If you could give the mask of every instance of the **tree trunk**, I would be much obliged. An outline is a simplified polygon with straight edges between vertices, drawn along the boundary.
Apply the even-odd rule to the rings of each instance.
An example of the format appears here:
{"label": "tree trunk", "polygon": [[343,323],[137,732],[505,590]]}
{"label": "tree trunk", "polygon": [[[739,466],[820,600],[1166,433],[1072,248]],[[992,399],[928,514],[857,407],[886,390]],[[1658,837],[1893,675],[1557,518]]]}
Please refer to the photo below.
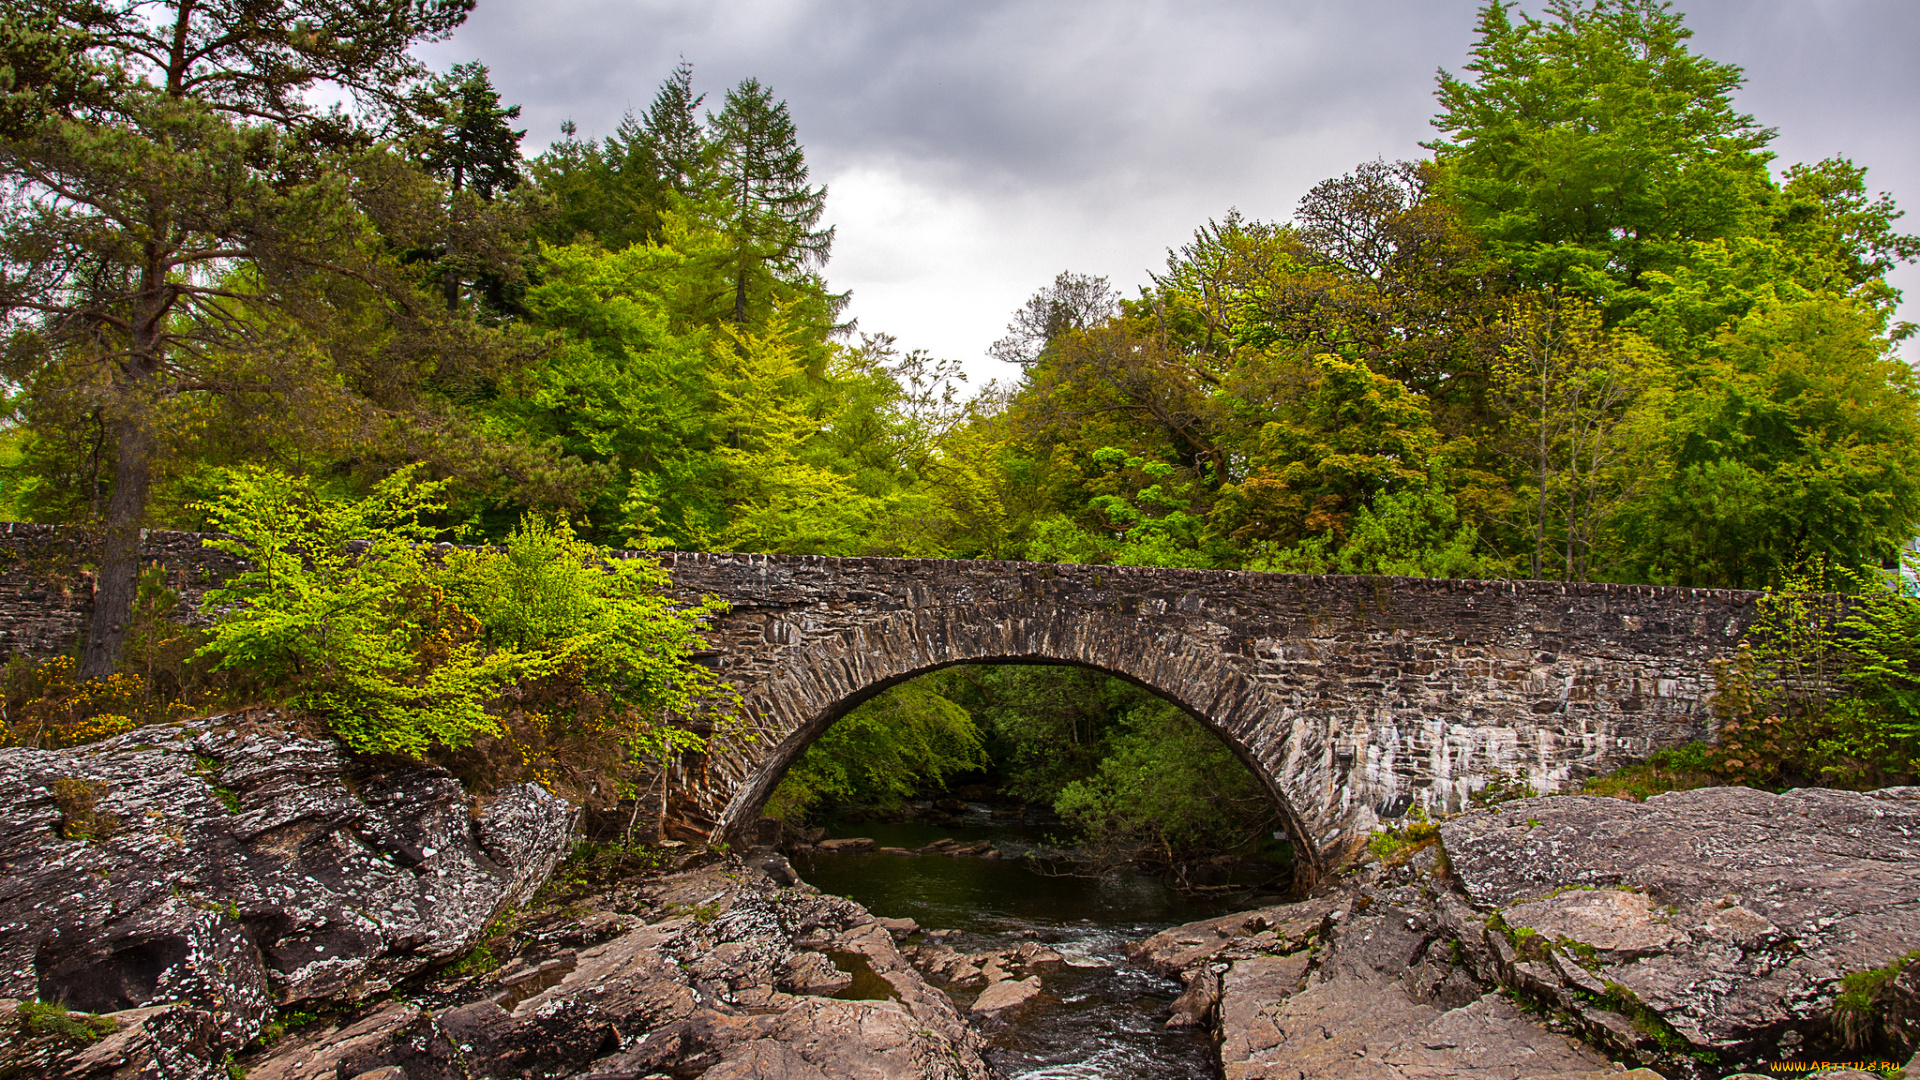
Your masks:
{"label": "tree trunk", "polygon": [[113,673],[125,644],[137,588],[142,555],[141,535],[150,483],[151,437],[138,412],[116,421],[117,458],[87,636],[79,672],[82,678],[104,678]]}

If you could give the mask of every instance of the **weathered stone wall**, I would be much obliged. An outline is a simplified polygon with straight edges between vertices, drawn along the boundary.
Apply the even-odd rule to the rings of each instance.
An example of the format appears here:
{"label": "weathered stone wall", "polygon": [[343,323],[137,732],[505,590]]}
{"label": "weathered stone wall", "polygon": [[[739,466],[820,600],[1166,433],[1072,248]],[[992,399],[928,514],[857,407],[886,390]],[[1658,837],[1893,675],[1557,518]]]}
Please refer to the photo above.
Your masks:
{"label": "weathered stone wall", "polygon": [[[732,607],[714,622],[706,658],[743,696],[745,734],[691,770],[682,815],[720,833],[748,825],[789,765],[835,719],[887,686],[948,664],[996,661],[1087,664],[1160,692],[1209,725],[1259,774],[1287,809],[1299,847],[1315,849],[1417,806],[1455,811],[1495,773],[1519,774],[1541,791],[1554,791],[1617,762],[1708,735],[1713,661],[1727,655],[1753,613],[1753,593],[1601,584],[1338,577],[991,562],[710,554],[661,555],[685,596],[718,595]],[[0,650],[42,655],[69,648],[82,625],[91,581],[67,540],[43,526],[0,526]],[[166,568],[191,613],[206,586],[233,566],[190,534],[155,532],[148,536],[149,559]]]}
{"label": "weathered stone wall", "polygon": [[[13,655],[45,657],[72,651],[84,630],[92,596],[97,540],[83,531],[38,524],[0,523],[0,659]],[[238,563],[224,553],[204,548],[202,534],[153,530],[142,532],[146,561],[165,570],[169,587],[183,599],[179,616],[190,622],[203,621],[198,600],[207,588],[233,571]]]}

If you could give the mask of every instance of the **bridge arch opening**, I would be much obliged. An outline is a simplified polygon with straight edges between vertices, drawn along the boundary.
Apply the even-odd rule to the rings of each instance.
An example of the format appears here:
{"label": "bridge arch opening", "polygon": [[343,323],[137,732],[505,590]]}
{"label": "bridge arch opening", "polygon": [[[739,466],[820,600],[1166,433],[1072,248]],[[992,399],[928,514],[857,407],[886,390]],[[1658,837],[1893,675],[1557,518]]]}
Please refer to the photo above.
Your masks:
{"label": "bridge arch opening", "polygon": [[[738,834],[759,821],[768,806],[792,803],[782,783],[807,773],[808,752],[826,749],[821,740],[850,716],[872,722],[877,709],[896,707],[896,700],[932,685],[944,687],[979,729],[988,761],[978,770],[1018,801],[1045,806],[1059,793],[1057,782],[1070,773],[1088,816],[1101,813],[1100,797],[1139,772],[1141,752],[1151,754],[1155,740],[1164,739],[1169,776],[1156,781],[1171,805],[1213,812],[1214,833],[1224,835],[1222,810],[1241,826],[1246,851],[1264,837],[1283,838],[1291,848],[1294,885],[1309,887],[1322,870],[1320,847],[1276,778],[1271,747],[1257,747],[1240,736],[1248,727],[1217,716],[1209,705],[1220,700],[1218,684],[1201,684],[1213,697],[1209,704],[1197,699],[1192,685],[1170,688],[1121,666],[1047,656],[989,654],[931,663],[870,680],[837,696],[792,727],[776,745],[765,747],[750,777],[739,786],[723,817],[723,829]],[[1009,755],[1033,756],[1006,731],[1005,712],[1037,707],[1032,700],[986,700],[1023,681],[1055,684],[1061,690],[1089,695],[1081,710],[1088,718],[1087,740],[1079,742],[1062,729],[1060,756],[1075,766],[1051,777],[1035,776],[1032,761],[1009,760]],[[1181,804],[1180,783],[1207,774],[1215,786],[1212,804],[1200,809]],[[1062,719],[1035,716],[1029,737],[1046,738],[1049,721],[1058,727]],[[1115,766],[1108,763],[1122,746],[1132,760]]]}

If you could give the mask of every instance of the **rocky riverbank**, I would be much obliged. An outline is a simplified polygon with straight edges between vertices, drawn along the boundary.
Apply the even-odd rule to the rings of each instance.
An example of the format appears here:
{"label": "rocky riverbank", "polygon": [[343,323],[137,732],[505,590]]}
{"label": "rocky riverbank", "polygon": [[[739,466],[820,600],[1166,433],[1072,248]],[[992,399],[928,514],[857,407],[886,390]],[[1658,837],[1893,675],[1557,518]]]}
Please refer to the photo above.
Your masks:
{"label": "rocky riverbank", "polygon": [[1213,1026],[1227,1080],[1470,1077],[1485,1080],[1573,1080],[1617,1074],[1624,1063],[1653,1066],[1645,1077],[1716,1077],[1769,1070],[1772,1062],[1904,1060],[1920,1039],[1920,963],[1889,970],[1920,946],[1920,792],[1904,788],[1872,793],[1711,789],[1656,797],[1644,804],[1579,796],[1524,800],[1449,821],[1434,842],[1353,867],[1314,899],[1177,927],[1139,944],[1135,958],[1188,983],[1170,1022]]}
{"label": "rocky riverbank", "polygon": [[[68,752],[0,749],[0,1080],[18,1077],[297,1080],[641,1080],[645,1078],[987,1080],[981,1035],[1049,998],[1068,958],[1042,941],[964,952],[947,932],[883,918],[798,880],[782,855],[692,853],[661,869],[543,888],[577,833],[578,812],[531,785],[479,799],[433,768],[359,760],[264,713],[159,725]],[[1723,1077],[1777,1062],[1906,1057],[1920,1040],[1920,962],[1920,895],[1920,790],[1766,792],[1714,788],[1633,802],[1581,797],[1520,800],[1408,834],[1334,876],[1312,898],[1176,927],[1136,944],[1131,958],[1186,985],[1165,1023],[1211,1029],[1228,1080],[1469,1077],[1481,1080],[1590,1080],[1649,1065],[1667,1078]],[[935,842],[924,855],[984,857],[993,849]]]}
{"label": "rocky riverbank", "polygon": [[[895,947],[889,927],[856,905],[801,884],[778,855],[754,865],[724,856],[623,882],[597,895],[535,894],[575,839],[578,812],[532,785],[477,800],[437,769],[351,760],[330,739],[305,737],[272,715],[220,717],[144,729],[72,751],[0,750],[0,1078],[202,1080],[346,1080],[480,1080],[492,1077],[787,1077],[804,1080],[861,1075],[986,1080],[976,1038],[948,997],[928,986]],[[514,934],[489,933],[510,917]]]}
{"label": "rocky riverbank", "polygon": [[512,951],[495,970],[428,983],[403,999],[305,1031],[279,1045],[240,1058],[249,1080],[333,1080],[371,1075],[382,1080],[475,1080],[512,1077],[577,1077],[583,1080],[638,1080],[643,1077],[810,1080],[853,1077],[923,1077],[929,1080],[987,1080],[977,1037],[951,1002],[917,975],[896,946],[890,928],[855,904],[795,883],[777,856],[756,867],[736,858],[714,857],[712,863],[627,883],[520,924]]}

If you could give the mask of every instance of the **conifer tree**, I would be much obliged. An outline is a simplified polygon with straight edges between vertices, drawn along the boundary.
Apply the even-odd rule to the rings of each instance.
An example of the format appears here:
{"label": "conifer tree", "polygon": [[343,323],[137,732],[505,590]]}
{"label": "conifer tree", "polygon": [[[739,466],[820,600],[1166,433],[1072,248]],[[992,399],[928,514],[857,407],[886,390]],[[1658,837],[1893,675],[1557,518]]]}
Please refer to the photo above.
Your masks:
{"label": "conifer tree", "polygon": [[774,101],[771,90],[749,77],[727,93],[722,111],[710,121],[717,171],[716,200],[719,226],[729,242],[729,268],[734,290],[732,317],[736,323],[748,322],[750,294],[756,280],[792,281],[827,262],[834,230],[817,228],[825,206],[826,187],[810,187],[804,154],[786,103]]}
{"label": "conifer tree", "polygon": [[663,83],[643,118],[636,124],[630,115],[621,132],[629,142],[637,141],[645,148],[660,180],[683,196],[697,196],[707,181],[709,140],[698,118],[698,110],[705,99],[705,94],[695,94],[692,89],[692,65],[682,59]]}
{"label": "conifer tree", "polygon": [[[164,448],[159,420],[167,403],[183,394],[232,394],[270,386],[313,357],[277,331],[291,299],[325,286],[315,278],[360,256],[361,226],[328,165],[327,151],[364,147],[370,140],[353,113],[313,106],[311,91],[330,86],[373,112],[404,108],[406,94],[424,72],[407,51],[416,43],[443,37],[464,20],[473,0],[170,0],[102,5],[91,0],[0,0],[0,26],[33,28],[32,35],[0,34],[0,65],[25,71],[0,137],[4,216],[0,223],[0,329],[11,378],[30,385],[50,373],[86,394],[112,441],[115,465],[81,674],[95,678],[111,672],[127,635],[154,466]],[[50,65],[48,41],[73,62]],[[16,48],[34,63],[13,65]]]}
{"label": "conifer tree", "polygon": [[519,105],[503,107],[485,64],[475,61],[457,65],[416,92],[396,126],[403,142],[417,162],[447,183],[451,195],[444,248],[440,254],[441,289],[449,310],[457,309],[464,281],[473,275],[461,242],[476,208],[462,205],[471,196],[486,204],[519,185],[524,175],[519,146],[526,132],[511,127],[522,111]]}

